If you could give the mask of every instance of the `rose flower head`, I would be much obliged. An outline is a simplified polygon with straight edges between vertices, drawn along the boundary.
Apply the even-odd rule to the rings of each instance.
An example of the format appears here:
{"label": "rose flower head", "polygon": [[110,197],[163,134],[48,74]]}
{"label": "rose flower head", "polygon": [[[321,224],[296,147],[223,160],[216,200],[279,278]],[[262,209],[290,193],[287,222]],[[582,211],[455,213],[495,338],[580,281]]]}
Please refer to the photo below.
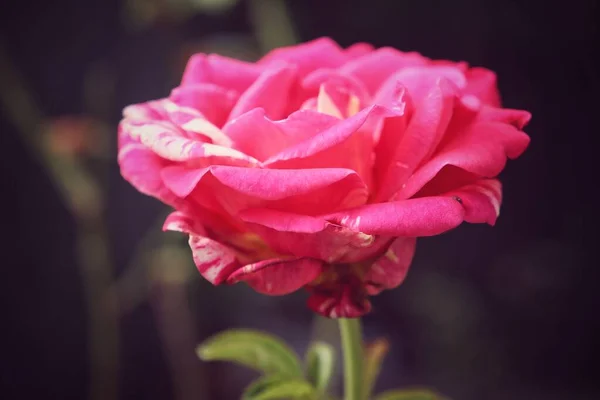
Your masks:
{"label": "rose flower head", "polygon": [[180,85],[166,98],[126,107],[119,128],[119,161],[123,177],[141,192],[161,200],[175,210],[165,221],[164,229],[187,233],[194,261],[203,277],[215,285],[245,282],[261,294],[284,295],[304,287],[311,293],[308,303],[313,310],[327,317],[357,317],[371,310],[368,296],[397,286],[404,280],[415,251],[416,238],[441,234],[464,222],[495,224],[501,204],[501,184],[496,178],[509,158],[514,159],[526,149],[530,139],[521,131],[530,119],[529,112],[501,108],[494,72],[481,68],[470,68],[467,64],[432,60],[414,52],[406,53],[388,47],[376,49],[363,42],[343,49],[330,39],[324,38],[298,45],[274,50],[253,64],[212,54],[196,54],[189,60]]}

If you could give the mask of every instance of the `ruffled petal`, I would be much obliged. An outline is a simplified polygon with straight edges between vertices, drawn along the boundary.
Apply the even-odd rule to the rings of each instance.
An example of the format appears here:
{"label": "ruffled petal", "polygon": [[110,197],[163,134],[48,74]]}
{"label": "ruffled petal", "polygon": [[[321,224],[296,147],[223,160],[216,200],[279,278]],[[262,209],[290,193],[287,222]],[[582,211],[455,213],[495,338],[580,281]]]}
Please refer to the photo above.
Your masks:
{"label": "ruffled petal", "polygon": [[371,235],[364,234],[323,220],[325,219],[265,209],[253,209],[240,212],[240,218],[247,223],[248,228],[266,241],[269,246],[277,252],[284,254],[290,254],[301,257],[309,257],[319,259],[330,263],[337,262],[360,249],[370,248],[376,239]]}
{"label": "ruffled petal", "polygon": [[324,68],[335,68],[341,65],[349,59],[347,55],[336,42],[329,38],[320,38],[302,44],[274,49],[258,61],[258,65],[270,65],[274,63],[284,61],[284,62],[296,65],[300,76],[304,76],[317,69]]}
{"label": "ruffled petal", "polygon": [[263,108],[267,116],[273,119],[279,119],[284,117],[288,107],[288,99],[294,83],[296,82],[296,69],[293,65],[282,63],[276,63],[265,70],[240,97],[229,116],[230,120],[234,119],[255,108]]}
{"label": "ruffled petal", "polygon": [[400,237],[394,240],[386,252],[369,267],[363,279],[366,284],[366,288],[369,295],[375,295],[386,289],[392,289],[400,285],[404,280],[406,276],[414,255],[416,246],[416,238],[410,237]]}
{"label": "ruffled petal", "polygon": [[[388,147],[392,145],[394,141],[393,132],[382,132],[382,138],[385,142],[385,147],[378,147],[383,151],[381,155],[388,164],[377,163],[378,190],[375,196],[375,201],[384,201],[400,190],[402,186],[422,162],[432,155],[445,133],[452,116],[455,92],[451,85],[443,78],[437,80],[436,84],[429,90],[427,95],[417,106],[404,133],[397,132],[398,141],[392,153]],[[383,130],[398,129],[398,125],[387,125]],[[403,120],[391,122],[403,125]]]}
{"label": "ruffled petal", "polygon": [[163,230],[170,230],[177,231],[189,234],[189,245],[192,251],[193,259],[201,275],[212,284],[217,285],[225,282],[234,271],[240,267],[234,251],[221,243],[206,237],[203,227],[194,219],[181,212],[174,212],[168,216],[163,226]]}
{"label": "ruffled petal", "polygon": [[118,161],[123,178],[136,188],[140,192],[154,197],[172,206],[178,204],[179,200],[175,194],[165,186],[160,177],[160,172],[166,165],[165,161],[141,144],[131,143],[119,148]]}
{"label": "ruffled petal", "polygon": [[347,119],[340,121],[328,129],[296,145],[286,149],[265,161],[264,165],[274,168],[289,169],[337,167],[351,169],[357,172],[369,186],[371,180],[372,156],[374,138],[373,133],[374,126],[383,118],[399,115],[399,111],[379,106],[372,106]]}
{"label": "ruffled petal", "polygon": [[244,281],[257,292],[269,295],[283,295],[291,293],[301,288],[318,277],[322,268],[322,261],[306,258],[300,259],[270,259],[247,265],[237,270],[229,276],[228,283],[232,284],[237,282]]}
{"label": "ruffled petal", "polygon": [[495,107],[500,107],[501,101],[499,92],[497,86],[497,76],[493,71],[483,68],[477,67],[469,69],[466,73],[467,81],[468,82],[464,92],[465,95],[470,95],[474,96],[484,104]]}
{"label": "ruffled petal", "polygon": [[262,72],[264,68],[259,65],[213,54],[208,55],[200,53],[192,56],[188,62],[183,75],[181,86],[201,84],[213,84],[226,89],[232,89],[240,93],[246,90],[259,76]]}
{"label": "ruffled petal", "polygon": [[436,154],[413,174],[395,197],[397,199],[410,198],[422,189],[446,166],[454,166],[464,170],[477,178],[491,178],[497,176],[505,166],[507,158],[513,159],[518,157],[528,146],[530,139],[526,134],[513,126],[505,123],[490,121],[476,121],[466,124],[452,134],[448,135],[447,142],[441,144]]}
{"label": "ruffled petal", "polygon": [[374,94],[388,77],[401,69],[409,67],[426,65],[429,61],[428,59],[415,52],[405,53],[389,47],[384,47],[354,59],[345,64],[340,70],[343,73],[347,73],[354,76],[364,84],[371,94]]}
{"label": "ruffled petal", "polygon": [[209,121],[213,124],[218,127],[222,126],[225,122],[240,94],[233,90],[228,90],[213,84],[191,84],[176,88],[171,92],[170,99],[178,105],[192,108],[198,111]]}
{"label": "ruffled petal", "polygon": [[330,273],[337,277],[332,280],[312,285],[307,288],[311,294],[307,302],[308,307],[318,314],[328,318],[358,318],[371,311],[371,304],[368,299],[363,282],[356,276],[345,272],[347,265],[330,265],[325,270],[325,274]]}
{"label": "ruffled petal", "polygon": [[486,180],[480,180],[473,184],[465,186],[457,190],[452,191],[445,194],[447,196],[451,196],[458,200],[463,206],[465,210],[465,221],[471,223],[487,223],[493,226],[500,213],[500,208],[502,200],[502,190],[501,183],[495,179],[490,179]]}
{"label": "ruffled petal", "polygon": [[464,220],[464,211],[462,205],[454,199],[449,197],[425,197],[385,203],[370,204],[352,209],[325,216],[327,220],[348,228],[367,234],[394,237],[405,236],[410,237],[431,236],[440,234],[458,226]]}

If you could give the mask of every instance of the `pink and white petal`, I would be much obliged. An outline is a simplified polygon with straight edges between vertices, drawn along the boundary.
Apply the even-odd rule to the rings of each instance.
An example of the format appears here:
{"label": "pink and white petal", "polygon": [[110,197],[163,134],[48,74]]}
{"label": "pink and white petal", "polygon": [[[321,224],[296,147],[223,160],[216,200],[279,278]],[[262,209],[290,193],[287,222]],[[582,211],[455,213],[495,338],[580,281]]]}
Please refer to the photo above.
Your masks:
{"label": "pink and white petal", "polygon": [[394,240],[386,252],[370,266],[367,272],[363,278],[366,284],[366,288],[369,295],[374,295],[379,294],[382,290],[395,288],[403,282],[406,276],[414,255],[416,246],[416,238],[412,237],[400,237]]}
{"label": "pink and white petal", "polygon": [[404,68],[416,66],[422,66],[428,64],[429,60],[421,55],[413,52],[405,53],[389,47],[384,47],[354,59],[350,61],[340,68],[340,72],[349,74],[355,77],[364,84],[371,94],[374,94],[389,76]]}
{"label": "pink and white petal", "polygon": [[[402,188],[402,186],[409,178],[423,161],[428,159],[434,152],[444,135],[452,117],[455,93],[451,86],[443,78],[429,90],[428,94],[416,108],[412,117],[398,143],[388,165],[386,170],[378,170],[378,188],[374,201],[386,201]],[[386,168],[380,164],[375,164],[380,168]],[[382,157],[389,158],[385,152]]]}
{"label": "pink and white petal", "polygon": [[304,76],[317,69],[324,68],[335,68],[347,61],[348,57],[337,43],[329,38],[320,38],[299,45],[279,48],[271,51],[258,61],[258,65],[264,66],[283,61],[284,62],[296,65],[298,68],[299,76]]}
{"label": "pink and white petal", "polygon": [[325,216],[325,219],[353,230],[372,235],[380,235],[392,237],[404,236],[411,237],[431,236],[443,233],[460,225],[464,218],[464,209],[458,201],[449,197],[425,197],[392,202],[371,204]]}
{"label": "pink and white petal", "polygon": [[500,95],[497,86],[497,79],[496,75],[493,71],[483,68],[478,67],[469,69],[466,73],[467,81],[467,85],[464,92],[465,95],[472,95],[476,97],[484,104],[494,107],[500,107],[501,103]]}
{"label": "pink and white petal", "polygon": [[273,119],[279,119],[284,117],[287,110],[290,94],[297,79],[297,73],[296,68],[292,65],[284,63],[275,63],[264,71],[258,78],[239,98],[227,119],[232,120],[255,108],[263,108],[267,116]]}
{"label": "pink and white petal", "polygon": [[130,128],[131,136],[137,138],[141,143],[161,157],[176,162],[193,162],[195,166],[199,167],[214,164],[218,164],[252,166],[259,166],[260,162],[257,160],[229,147],[221,146],[189,138],[181,135],[176,126],[163,123],[147,123],[142,125]]}
{"label": "pink and white petal", "polygon": [[271,259],[247,265],[237,270],[229,276],[228,283],[232,284],[243,281],[259,293],[276,296],[288,294],[296,291],[317,278],[321,272],[322,268],[322,261],[306,258],[301,258],[299,259]]}
{"label": "pink and white petal", "polygon": [[336,118],[309,110],[296,111],[284,120],[274,121],[267,117],[263,109],[254,109],[229,122],[223,127],[223,131],[233,142],[232,146],[242,152],[259,160],[264,160],[275,154],[314,136],[340,122]]}
{"label": "pink and white petal", "polygon": [[213,84],[191,84],[176,88],[171,92],[170,99],[175,103],[181,106],[189,107],[200,112],[207,120],[218,127],[222,126],[225,122],[240,94],[233,90],[228,90]]}
{"label": "pink and white petal", "polygon": [[225,89],[232,89],[240,93],[244,91],[257,79],[264,69],[263,67],[255,64],[213,54],[208,55],[200,53],[192,56],[188,62],[183,75],[181,86],[200,84],[214,84]]}
{"label": "pink and white petal", "polygon": [[189,234],[191,233],[202,236],[206,235],[205,229],[198,220],[194,218],[187,213],[180,211],[174,211],[168,215],[164,222],[162,227],[163,231],[169,231],[185,233]]}
{"label": "pink and white petal", "polygon": [[165,186],[160,177],[160,171],[167,165],[165,161],[141,144],[129,144],[120,148],[118,155],[118,161],[123,178],[135,187],[140,192],[154,197],[169,205],[174,206],[179,203],[180,199],[171,191]]}
{"label": "pink and white petal", "polygon": [[191,233],[189,237],[189,245],[192,251],[193,259],[196,266],[201,275],[207,280],[214,285],[218,285],[226,281],[240,266],[236,258],[236,254],[233,250],[222,244],[207,237]]}
{"label": "pink and white petal", "polygon": [[250,230],[260,236],[275,251],[284,254],[292,254],[299,257],[309,257],[322,260],[329,263],[338,262],[348,255],[362,249],[371,247],[375,239],[373,236],[354,231],[328,222],[321,218],[295,214],[266,209],[252,209],[241,212],[239,216],[247,225]]}
{"label": "pink and white petal", "polygon": [[500,213],[500,208],[502,200],[502,190],[501,183],[495,179],[489,179],[485,180],[480,180],[475,183],[447,193],[444,195],[453,197],[460,200],[465,210],[465,221],[471,223],[487,223],[493,226]]}
{"label": "pink and white petal", "polygon": [[[308,307],[317,313],[327,318],[358,318],[368,313],[371,309],[371,304],[368,299],[363,283],[355,276],[340,271],[339,276],[333,281],[306,287],[311,294],[307,302]],[[336,266],[329,266],[324,270],[324,274],[328,274],[327,269],[334,269],[333,274],[337,275]]]}

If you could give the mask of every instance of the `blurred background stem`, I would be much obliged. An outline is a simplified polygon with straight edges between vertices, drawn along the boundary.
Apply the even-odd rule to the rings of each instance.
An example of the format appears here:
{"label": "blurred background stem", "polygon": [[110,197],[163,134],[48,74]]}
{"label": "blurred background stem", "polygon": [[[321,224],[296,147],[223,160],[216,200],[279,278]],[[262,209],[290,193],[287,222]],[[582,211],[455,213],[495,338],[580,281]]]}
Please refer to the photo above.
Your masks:
{"label": "blurred background stem", "polygon": [[104,193],[97,180],[85,167],[77,156],[67,157],[55,154],[45,139],[43,131],[45,116],[35,103],[26,84],[11,61],[8,53],[0,42],[0,102],[8,117],[33,155],[45,168],[67,207],[73,215],[77,232],[77,250],[86,299],[89,337],[90,383],[88,398],[92,400],[109,400],[117,398],[118,328],[116,297],[110,296],[107,290],[112,280],[112,273],[104,214]]}

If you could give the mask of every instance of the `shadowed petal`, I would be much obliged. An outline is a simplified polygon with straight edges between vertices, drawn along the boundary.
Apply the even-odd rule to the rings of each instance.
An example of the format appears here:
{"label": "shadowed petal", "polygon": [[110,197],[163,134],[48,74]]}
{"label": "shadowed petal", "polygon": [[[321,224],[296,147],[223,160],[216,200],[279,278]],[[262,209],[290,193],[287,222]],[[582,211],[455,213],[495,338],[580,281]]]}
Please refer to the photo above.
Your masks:
{"label": "shadowed petal", "polygon": [[371,296],[379,293],[385,289],[391,289],[397,287],[404,281],[415,252],[416,242],[416,238],[410,237],[400,237],[394,240],[386,252],[368,268],[367,272],[363,278],[367,285],[367,291]]}
{"label": "shadowed petal", "polygon": [[272,249],[283,254],[291,254],[301,257],[310,257],[320,259],[330,263],[337,262],[349,254],[371,246],[375,240],[373,236],[354,231],[328,222],[324,219],[264,209],[252,209],[240,213],[240,218],[247,223],[250,230],[256,233],[266,241]]}
{"label": "shadowed petal", "polygon": [[291,293],[301,288],[312,281],[319,276],[322,268],[322,262],[317,260],[306,258],[288,260],[278,259],[267,260],[252,264],[247,265],[235,271],[228,279],[228,283],[236,283],[241,281],[245,282],[257,292],[269,295],[283,295]]}

